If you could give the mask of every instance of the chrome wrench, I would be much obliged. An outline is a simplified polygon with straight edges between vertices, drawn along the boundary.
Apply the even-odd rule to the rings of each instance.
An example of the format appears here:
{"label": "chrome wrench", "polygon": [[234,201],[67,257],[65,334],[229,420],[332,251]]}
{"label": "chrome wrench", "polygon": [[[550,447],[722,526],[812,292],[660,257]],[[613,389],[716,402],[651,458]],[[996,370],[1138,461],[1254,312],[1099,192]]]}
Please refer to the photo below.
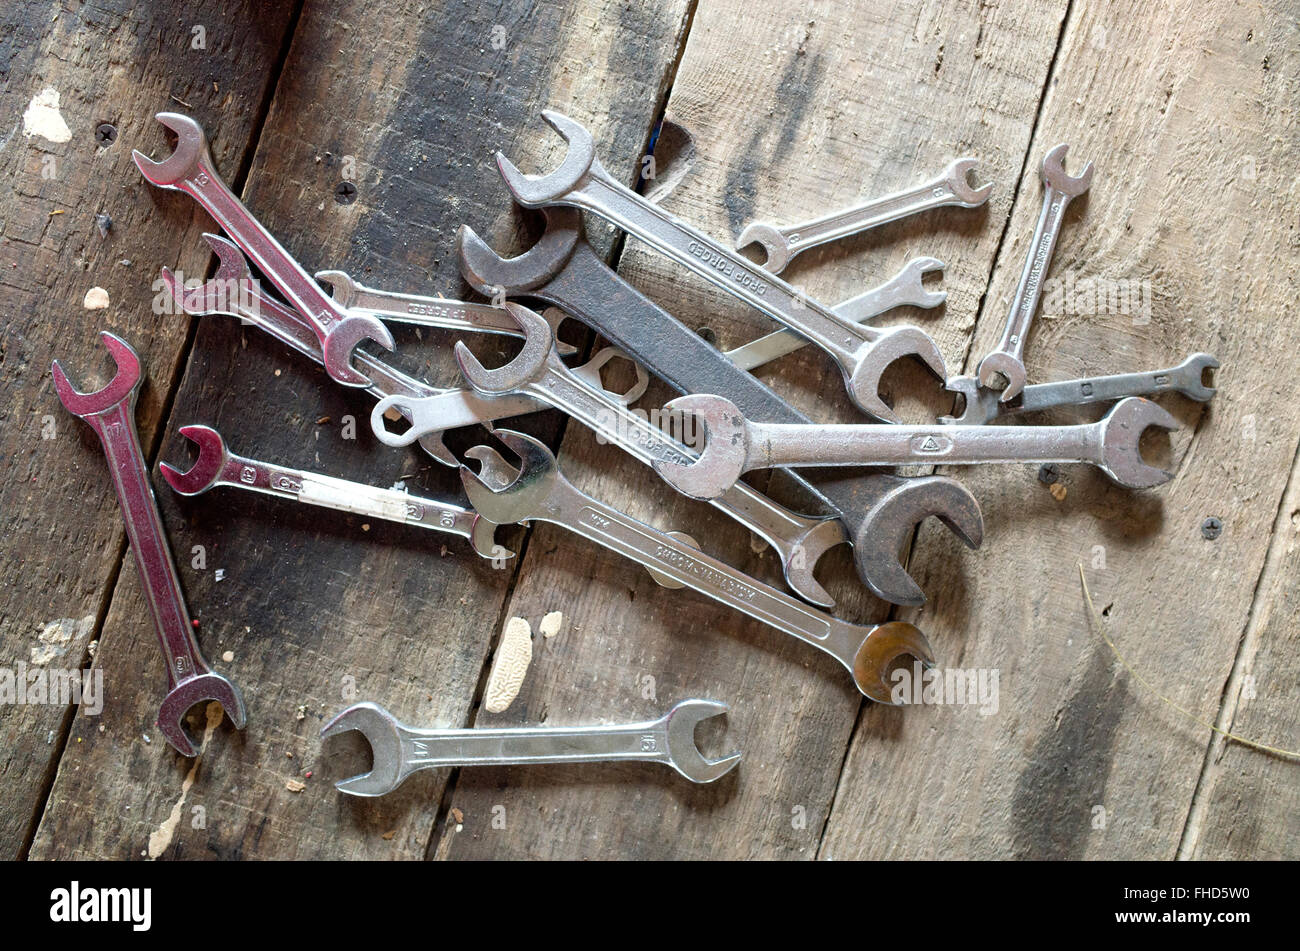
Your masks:
{"label": "chrome wrench", "polygon": [[157,726],[168,743],[184,756],[197,756],[198,746],[184,725],[184,716],[196,703],[218,701],[237,729],[244,729],[247,712],[240,692],[227,678],[211,669],[199,649],[138,439],[134,412],[142,370],[138,356],[124,340],[104,330],[100,338],[116,363],[117,371],[111,383],[96,392],[82,393],[74,388],[56,359],[51,371],[58,397],[68,411],[85,420],[101,440],[119,501],[130,546],[140,574],[142,587],[166,662],[168,689],[159,709]]}
{"label": "chrome wrench", "polygon": [[944,206],[974,208],[986,202],[992,190],[992,183],[976,188],[970,184],[969,176],[979,164],[975,158],[965,157],[954,160],[937,178],[923,184],[872,200],[860,205],[801,224],[784,227],[765,222],[752,222],[744,228],[735,245],[736,251],[755,243],[762,247],[767,257],[763,267],[772,274],[780,274],[795,256],[810,248],[872,229],[911,215]]}
{"label": "chrome wrench", "polygon": [[1069,176],[1063,168],[1068,146],[1060,143],[1049,151],[1043,161],[1041,175],[1044,185],[1043,203],[1031,244],[1001,339],[996,349],[982,359],[976,374],[982,386],[1000,391],[1000,400],[1005,403],[1020,394],[1026,384],[1026,372],[1023,361],[1026,338],[1038,306],[1043,284],[1059,234],[1066,208],[1071,200],[1087,191],[1093,178],[1093,165],[1088,161],[1079,177]]}
{"label": "chrome wrench", "polygon": [[889,365],[905,356],[915,356],[942,380],[947,378],[943,356],[935,342],[918,327],[904,326],[877,329],[845,319],[767,271],[702,234],[616,181],[596,159],[591,136],[579,123],[555,111],[545,111],[542,117],[569,142],[569,151],[559,169],[542,177],[525,176],[498,151],[497,162],[506,184],[518,202],[526,207],[568,205],[595,213],[652,246],[656,250],[821,347],[833,357],[842,372],[849,395],[861,410],[887,422],[900,422],[898,415],[879,397],[880,378]]}
{"label": "chrome wrench", "polygon": [[628,724],[562,727],[551,726],[460,729],[418,729],[405,725],[379,705],[363,701],[344,710],[321,729],[323,739],[351,731],[361,732],[371,747],[373,763],[370,771],[335,783],[337,789],[349,795],[376,797],[392,791],[417,770],[442,767],[638,761],[664,763],[695,784],[715,781],[735,767],[741,758],[738,751],[716,760],[706,759],[695,744],[694,731],[699,722],[728,712],[727,704],[692,698],[678,703],[657,720]]}
{"label": "chrome wrench", "polygon": [[839,661],[851,674],[860,692],[879,703],[893,703],[886,675],[895,661],[907,654],[929,665],[933,662],[929,644],[919,629],[909,623],[894,621],[868,627],[843,621],[750,577],[723,562],[582,493],[565,479],[550,451],[539,440],[505,429],[495,433],[520,459],[519,476],[506,488],[493,488],[462,465],[461,478],[474,510],[495,521],[547,521],[562,527],[821,650]]}
{"label": "chrome wrench", "polygon": [[388,328],[374,315],[346,312],[335,303],[248,210],[216,173],[202,127],[187,115],[165,112],[156,114],[156,119],[178,135],[175,152],[162,162],[153,161],[137,150],[133,152],[133,160],[146,179],[158,187],[185,192],[202,205],[286,297],[303,317],[319,341],[324,368],[333,379],[345,385],[365,387],[370,381],[348,362],[360,343],[369,338],[390,351],[396,346]]}

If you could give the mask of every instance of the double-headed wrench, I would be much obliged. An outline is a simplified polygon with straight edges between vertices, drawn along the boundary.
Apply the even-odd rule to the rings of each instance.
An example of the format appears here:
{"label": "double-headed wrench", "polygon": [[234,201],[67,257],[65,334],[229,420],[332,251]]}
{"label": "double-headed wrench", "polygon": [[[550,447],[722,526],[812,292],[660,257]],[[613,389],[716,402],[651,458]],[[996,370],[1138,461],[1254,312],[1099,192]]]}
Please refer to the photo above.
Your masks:
{"label": "double-headed wrench", "polygon": [[469,729],[417,729],[404,724],[379,705],[369,702],[356,703],[336,716],[320,730],[323,738],[358,730],[371,745],[372,770],[335,783],[337,789],[353,796],[374,797],[390,793],[417,770],[442,767],[526,765],[603,762],[654,762],[667,764],[688,780],[701,784],[715,781],[735,767],[742,756],[737,751],[715,760],[705,758],[694,741],[695,727],[704,720],[728,713],[728,705],[710,700],[691,699],[679,702],[657,720],[628,724],[562,727],[553,726]]}
{"label": "double-headed wrench", "polygon": [[145,178],[158,187],[186,192],[202,205],[286,297],[304,318],[318,340],[327,374],[342,384],[361,387],[370,385],[365,375],[349,364],[350,358],[360,342],[369,339],[392,351],[395,345],[389,329],[373,314],[349,313],[340,308],[247,209],[216,173],[202,127],[187,115],[165,112],[156,114],[156,119],[178,135],[175,152],[159,163],[134,150],[133,159]]}
{"label": "double-headed wrench", "polygon": [[198,747],[182,720],[191,707],[205,701],[218,701],[238,730],[246,723],[245,705],[237,688],[224,676],[211,670],[200,652],[157,506],[138,437],[134,413],[141,373],[139,357],[124,340],[104,330],[100,337],[118,367],[111,383],[96,392],[82,393],[74,388],[56,359],[51,371],[58,397],[69,412],[84,419],[97,434],[103,446],[148,605],[167,667],[167,693],[159,708],[157,726],[168,743],[185,756],[196,756]]}
{"label": "double-headed wrench", "polygon": [[809,644],[837,659],[851,674],[862,694],[880,703],[892,703],[886,676],[894,661],[907,654],[929,665],[933,660],[927,639],[914,625],[895,621],[869,627],[844,622],[750,577],[723,562],[582,493],[563,477],[550,450],[536,439],[504,429],[495,433],[520,459],[519,475],[511,485],[498,489],[487,484],[466,467],[460,470],[467,494],[476,511],[493,520],[551,522]]}
{"label": "double-headed wrench", "polygon": [[[501,258],[468,227],[461,227],[459,252],[462,274],[481,293],[536,297],[563,308],[683,393],[722,393],[737,402],[751,418],[780,422],[809,422],[754,375],[742,370],[724,354],[645,296],[607,266],[583,238],[580,212],[566,207],[545,210],[546,230],[534,246],[514,259]],[[852,537],[854,560],[860,577],[876,595],[897,604],[924,604],[925,595],[897,557],[921,520],[935,515],[972,549],[982,541],[982,518],[977,501],[961,483],[944,476],[905,479],[885,472],[857,473],[841,470],[832,474],[782,472],[782,476],[844,521]]]}
{"label": "double-headed wrench", "polygon": [[[663,460],[685,464],[698,458],[694,451],[602,391],[591,388],[566,367],[553,346],[553,330],[545,318],[520,305],[508,302],[505,306],[526,332],[526,341],[519,355],[507,365],[493,370],[486,369],[461,342],[456,344],[456,356],[464,377],[474,389],[484,394],[525,393],[535,396],[583,423],[601,438],[617,446],[647,466]],[[835,602],[814,577],[813,568],[825,551],[848,540],[842,522],[831,517],[816,519],[792,513],[744,483],[738,483],[712,503],[773,546],[781,559],[785,579],[793,590],[808,601],[829,608]],[[393,397],[377,404],[370,419],[377,438],[390,445],[401,445],[438,427],[441,414],[434,402]],[[397,437],[385,430],[383,413],[392,406],[411,419],[411,429]]]}
{"label": "double-headed wrench", "polygon": [[891,423],[900,419],[879,396],[880,379],[887,367],[904,356],[915,356],[942,380],[947,378],[943,356],[935,342],[918,327],[904,326],[877,329],[845,319],[757,265],[704,235],[613,179],[596,158],[591,135],[579,123],[557,112],[547,110],[542,116],[568,143],[570,149],[559,169],[542,177],[525,176],[498,151],[496,158],[505,182],[518,202],[527,207],[565,205],[591,211],[647,243],[656,250],[821,347],[833,357],[842,372],[849,395],[863,412]]}
{"label": "double-headed wrench", "polygon": [[1026,372],[1023,361],[1026,338],[1040,299],[1044,279],[1048,270],[1067,206],[1071,200],[1087,191],[1093,176],[1093,164],[1089,162],[1077,178],[1066,174],[1063,163],[1069,146],[1060,143],[1049,151],[1043,161],[1041,174],[1044,185],[1043,202],[1031,244],[1001,339],[996,350],[983,358],[976,373],[981,385],[1001,392],[1000,400],[1006,402],[1020,394],[1026,384]]}
{"label": "double-headed wrench", "polygon": [[164,461],[160,467],[163,476],[175,491],[182,495],[193,496],[218,486],[228,486],[294,500],[306,504],[426,528],[468,539],[479,556],[491,559],[513,558],[513,553],[495,543],[494,533],[497,526],[474,512],[452,504],[426,498],[395,489],[384,489],[320,474],[283,467],[231,454],[218,431],[205,425],[191,425],[180,428],[180,434],[198,446],[199,454],[194,464],[184,473]]}
{"label": "double-headed wrench", "polygon": [[[191,315],[227,314],[247,321],[317,363],[323,362],[320,346],[314,334],[295,311],[261,292],[242,253],[231,241],[206,233],[205,238],[220,262],[213,279],[198,287],[184,288],[168,268],[162,268],[162,281],[181,308]],[[481,396],[464,389],[445,389],[433,387],[394,368],[363,350],[357,350],[356,363],[369,377],[367,391],[378,398],[397,395],[414,398],[439,396],[448,423],[443,430],[526,414],[547,408],[543,403],[520,396],[508,396],[497,399]],[[440,433],[433,433],[420,440],[420,446],[434,458],[448,466],[458,466],[459,462],[442,442]]]}
{"label": "double-headed wrench", "polygon": [[1121,401],[1098,423],[1060,426],[966,426],[766,424],[748,422],[732,401],[709,395],[692,395],[672,400],[664,409],[693,415],[704,425],[707,443],[694,464],[655,463],[658,473],[686,495],[706,500],[729,488],[745,471],[783,466],[966,464],[1037,462],[1088,462],[1100,468],[1116,483],[1131,488],[1148,488],[1168,482],[1173,474],[1144,463],[1139,451],[1139,439],[1149,426],[1170,431],[1178,429],[1177,421],[1157,404],[1135,396]]}
{"label": "double-headed wrench", "polygon": [[1113,401],[1133,396],[1144,396],[1173,391],[1200,402],[1208,402],[1217,391],[1204,383],[1204,372],[1220,367],[1219,361],[1209,354],[1196,352],[1178,366],[1157,371],[1109,375],[1025,386],[1019,398],[1006,402],[1000,400],[997,391],[981,387],[975,377],[959,377],[947,382],[946,388],[963,396],[964,406],[961,415],[939,417],[940,424],[983,425],[1001,417],[1059,407]]}
{"label": "double-headed wrench", "polygon": [[945,206],[972,208],[984,204],[992,190],[991,182],[975,189],[970,183],[969,176],[979,164],[975,158],[965,157],[954,160],[937,178],[923,184],[869,201],[863,204],[801,224],[783,227],[765,222],[752,222],[744,228],[735,245],[737,251],[757,242],[763,249],[767,258],[763,267],[772,274],[780,274],[795,256],[810,248],[869,230],[917,213]]}

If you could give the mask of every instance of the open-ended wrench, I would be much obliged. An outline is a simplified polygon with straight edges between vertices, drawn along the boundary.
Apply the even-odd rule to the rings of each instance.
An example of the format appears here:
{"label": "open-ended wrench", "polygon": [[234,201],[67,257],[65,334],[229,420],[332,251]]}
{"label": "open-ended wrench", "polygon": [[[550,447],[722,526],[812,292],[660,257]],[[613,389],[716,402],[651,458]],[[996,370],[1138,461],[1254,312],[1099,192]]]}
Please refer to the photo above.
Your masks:
{"label": "open-ended wrench", "polygon": [[763,267],[772,274],[780,274],[795,256],[810,248],[872,229],[914,214],[944,206],[975,208],[987,200],[993,188],[991,182],[975,189],[970,183],[969,176],[979,164],[975,158],[965,157],[955,160],[935,179],[905,190],[871,200],[863,204],[801,224],[784,227],[765,222],[752,222],[743,229],[735,245],[737,251],[755,243],[763,247],[766,257]]}
{"label": "open-ended wrench", "polygon": [[927,639],[914,625],[896,621],[868,627],[843,621],[748,576],[733,567],[580,492],[564,478],[547,446],[531,437],[504,429],[495,433],[521,460],[518,478],[504,489],[495,489],[462,465],[462,481],[474,509],[491,520],[551,522],[654,570],[718,602],[734,608],[832,656],[850,672],[860,692],[879,703],[893,703],[886,677],[894,661],[907,654],[928,665],[934,662]]}
{"label": "open-ended wrench", "polygon": [[1026,372],[1023,361],[1026,338],[1035,314],[1067,206],[1071,200],[1087,191],[1092,181],[1093,165],[1089,161],[1078,177],[1067,175],[1063,165],[1068,149],[1067,144],[1059,144],[1049,151],[1043,161],[1041,175],[1044,186],[1043,202],[1027,258],[1016,291],[1002,336],[996,349],[983,358],[976,374],[982,386],[1000,391],[1000,401],[1007,402],[1020,394],[1026,384]]}
{"label": "open-ended wrench", "polygon": [[[460,266],[468,282],[482,293],[534,297],[556,305],[597,331],[681,393],[720,393],[737,402],[752,419],[796,423],[809,421],[755,376],[738,368],[728,357],[629,284],[604,263],[583,237],[580,212],[567,208],[545,209],[546,229],[534,247],[512,259],[501,258],[468,227],[461,227],[459,238]],[[931,515],[939,518],[965,544],[975,549],[982,541],[983,524],[978,502],[960,482],[943,476],[906,479],[886,473],[854,473],[843,469],[838,473],[780,474],[826,510],[839,515],[851,534],[856,569],[863,582],[879,597],[897,604],[922,605],[926,596],[899,561],[898,555],[917,524]]]}
{"label": "open-ended wrench", "polygon": [[175,491],[182,495],[193,496],[218,486],[228,486],[294,500],[306,504],[430,529],[468,539],[479,556],[491,559],[507,559],[514,554],[494,542],[495,524],[462,507],[392,489],[384,489],[320,474],[288,468],[235,455],[229,451],[221,435],[213,428],[203,425],[187,425],[178,431],[199,448],[198,458],[188,470],[183,472],[163,461],[160,466],[162,475]]}
{"label": "open-ended wrench", "polygon": [[371,747],[373,764],[369,771],[335,783],[337,789],[346,794],[367,797],[381,796],[394,790],[410,775],[420,769],[461,766],[492,766],[634,761],[664,763],[695,784],[715,781],[735,767],[742,757],[738,750],[714,761],[703,756],[695,742],[695,727],[704,720],[728,713],[728,705],[710,700],[692,699],[679,702],[659,719],[640,723],[565,727],[551,726],[467,729],[418,729],[403,724],[381,706],[368,701],[352,705],[329,721],[321,730],[322,739],[351,731],[360,731]]}
{"label": "open-ended wrench", "polygon": [[[323,362],[319,341],[297,312],[261,292],[241,251],[232,242],[210,233],[203,236],[220,260],[215,277],[199,287],[183,287],[167,267],[160,272],[165,286],[185,313],[197,316],[221,314],[242,318],[317,363]],[[483,397],[464,389],[435,388],[394,368],[361,349],[356,350],[356,363],[369,377],[367,391],[378,398],[396,395],[414,398],[439,396],[447,421],[442,431],[544,410],[547,405],[523,396]],[[418,444],[436,460],[453,468],[460,463],[444,445],[439,432],[422,437]]]}
{"label": "open-ended wrench", "polygon": [[370,339],[391,351],[395,345],[389,329],[373,314],[349,313],[340,308],[247,209],[215,171],[203,129],[195,120],[182,114],[166,112],[156,114],[156,119],[177,134],[176,151],[159,163],[134,150],[133,159],[145,178],[158,187],[185,192],[193,197],[211,215],[303,316],[320,343],[322,362],[328,374],[339,383],[363,388],[370,384],[365,375],[352,366],[349,359],[360,342]]}
{"label": "open-ended wrench", "polygon": [[1215,388],[1204,383],[1204,372],[1220,367],[1219,361],[1208,353],[1195,353],[1177,366],[1162,370],[1091,377],[1025,386],[1019,397],[1009,402],[1002,402],[997,391],[981,387],[976,377],[959,377],[949,381],[945,388],[962,396],[965,404],[960,415],[939,417],[939,423],[949,425],[983,425],[1001,417],[1059,407],[1113,401],[1134,396],[1147,396],[1174,390],[1197,402],[1208,402],[1215,394]]}
{"label": "open-ended wrench", "polygon": [[520,204],[534,208],[561,204],[590,211],[611,222],[673,260],[821,347],[836,360],[851,398],[863,412],[891,423],[900,419],[879,396],[880,379],[887,367],[904,356],[915,356],[941,380],[946,379],[945,361],[935,342],[919,328],[903,325],[880,330],[847,320],[749,260],[704,235],[613,179],[596,158],[592,138],[583,126],[559,112],[545,111],[542,117],[568,142],[569,150],[559,169],[542,177],[525,176],[498,151],[497,163],[507,186]]}
{"label": "open-ended wrench", "polygon": [[[660,460],[687,464],[698,457],[694,451],[618,401],[582,381],[564,364],[553,346],[553,330],[546,319],[521,305],[507,302],[505,306],[526,332],[526,341],[519,355],[507,365],[493,370],[486,369],[461,342],[456,344],[456,357],[465,378],[475,390],[490,395],[515,392],[531,394],[577,419],[602,438],[649,466]],[[811,518],[791,512],[744,483],[738,483],[712,503],[773,546],[779,556],[788,585],[807,601],[829,608],[835,602],[815,578],[812,569],[825,551],[848,540],[842,523],[833,517]],[[441,414],[435,402],[395,397],[378,402],[370,420],[377,438],[390,445],[402,445],[438,427]],[[411,420],[411,428],[398,437],[386,431],[383,415],[391,406]]]}
{"label": "open-ended wrench", "polygon": [[710,394],[679,397],[665,406],[668,411],[693,414],[705,427],[706,444],[695,463],[655,462],[657,472],[687,496],[710,499],[726,489],[748,470],[781,466],[956,464],[1039,462],[1090,462],[1117,483],[1130,488],[1149,488],[1171,480],[1173,474],[1144,463],[1139,450],[1140,437],[1149,426],[1173,432],[1178,422],[1157,404],[1135,396],[1121,401],[1098,423],[1058,426],[803,425],[748,423],[733,402]]}
{"label": "open-ended wrench", "polygon": [[123,516],[129,543],[141,577],[142,587],[166,662],[168,689],[159,709],[157,724],[166,741],[184,756],[195,756],[199,748],[185,726],[183,717],[194,705],[207,701],[218,701],[236,728],[243,729],[247,715],[241,693],[226,677],[210,669],[199,648],[149,478],[133,415],[142,371],[138,355],[124,340],[104,330],[100,338],[116,363],[117,371],[110,384],[90,394],[75,390],[56,359],[51,371],[58,397],[69,412],[84,419],[97,434],[103,446]]}

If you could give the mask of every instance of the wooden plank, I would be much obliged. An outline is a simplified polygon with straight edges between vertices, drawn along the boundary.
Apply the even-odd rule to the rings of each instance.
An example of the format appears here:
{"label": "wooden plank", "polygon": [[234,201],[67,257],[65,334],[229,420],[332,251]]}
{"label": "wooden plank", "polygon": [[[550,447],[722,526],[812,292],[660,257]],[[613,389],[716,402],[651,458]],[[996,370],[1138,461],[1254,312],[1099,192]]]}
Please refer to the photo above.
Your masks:
{"label": "wooden plank", "polygon": [[[1086,467],[1064,469],[1065,498],[1058,502],[1027,467],[985,471],[968,479],[983,501],[989,532],[983,551],[967,554],[933,531],[924,532],[915,552],[933,601],[918,616],[948,664],[1001,671],[997,715],[982,716],[972,706],[867,711],[855,736],[823,845],[823,857],[1170,858],[1176,852],[1206,747],[1208,732],[1171,711],[1119,667],[1107,645],[1089,631],[1076,566],[1083,563],[1103,622],[1129,662],[1178,704],[1212,721],[1246,622],[1300,429],[1294,415],[1269,410],[1297,399],[1295,329],[1288,317],[1296,292],[1292,181],[1297,149],[1294,114],[1294,22],[1287,4],[1073,5],[1004,246],[978,324],[967,368],[994,346],[1042,199],[1037,166],[1049,146],[1068,141],[1072,168],[1091,158],[1098,168],[1088,201],[1068,216],[1052,275],[1145,282],[1154,296],[1150,316],[1101,311],[1092,301],[1048,308],[1029,341],[1030,378],[1049,379],[1170,365],[1195,349],[1213,351],[1223,362],[1219,394],[1207,411],[1178,397],[1161,400],[1186,424],[1167,447],[1179,474],[1171,484],[1148,493],[1120,490]],[[1199,529],[1208,515],[1225,521],[1223,536],[1210,542]],[[1226,771],[1215,796],[1245,795]],[[1254,766],[1252,786],[1263,799],[1271,775]]]}
{"label": "wooden plank", "polygon": [[[139,740],[156,702],[152,691],[118,694],[101,736],[79,718],[33,853],[42,857],[163,855],[175,857],[422,857],[447,773],[422,773],[393,795],[364,802],[337,794],[331,782],[365,769],[364,743],[356,737],[331,742],[323,751],[317,733],[324,719],[353,699],[376,699],[409,723],[464,724],[514,569],[497,571],[458,541],[220,492],[183,503],[164,492],[165,513],[179,551],[205,545],[208,569],[184,572],[211,654],[233,653],[225,667],[245,688],[250,724],[242,736],[222,726],[198,767]],[[470,4],[427,12],[404,3],[307,4],[249,174],[245,202],[309,268],[342,267],[369,285],[461,294],[452,238],[467,219],[503,249],[515,242],[516,222],[490,156],[496,146],[541,165],[553,159],[552,143],[535,128],[540,108],[578,102],[603,143],[646,138],[682,23],[682,6],[651,10],[578,0],[505,10]],[[368,432],[369,398],[333,387],[321,372],[233,322],[203,320],[168,429],[194,420],[214,424],[237,452],[385,486],[402,477],[413,488],[444,499],[459,495],[456,474],[412,453],[386,451]],[[106,626],[121,647],[100,655],[107,671],[156,665],[140,625],[135,577],[125,573]],[[457,379],[446,335],[400,335],[398,362],[445,385]],[[336,204],[333,189],[346,178],[358,185],[355,204]],[[557,418],[540,416],[525,425],[554,436]],[[184,461],[187,451],[173,435],[161,455]],[[343,416],[357,419],[356,440],[344,438]],[[196,805],[205,811],[201,829],[191,822]]]}
{"label": "wooden plank", "polygon": [[[812,858],[816,851],[860,700],[841,667],[807,647],[688,592],[669,592],[652,585],[639,568],[554,528],[537,530],[508,610],[534,623],[547,611],[563,610],[566,624],[557,638],[538,642],[540,658],[515,705],[502,715],[479,714],[478,723],[585,722],[648,717],[691,695],[732,702],[725,741],[711,725],[712,750],[744,749],[740,769],[711,787],[695,788],[655,765],[597,769],[463,771],[451,796],[460,818],[446,827],[437,854],[452,857]],[[669,101],[668,115],[693,138],[694,164],[663,204],[723,241],[754,216],[794,222],[923,180],[959,154],[979,155],[985,177],[1000,184],[1014,180],[1021,167],[1064,5],[1048,4],[1008,11],[919,1],[886,11],[860,5],[849,18],[836,3],[774,2],[756,5],[701,0]],[[931,253],[948,262],[949,315],[975,312],[1012,194],[1002,185],[985,213],[947,210],[805,254],[786,273],[821,301],[836,302],[888,278],[910,257]],[[690,531],[711,552],[769,581],[779,578],[773,555],[754,551],[743,531],[720,515],[675,495],[646,469],[570,426],[561,462],[571,481],[592,494],[660,527]],[[630,281],[693,326],[708,326],[726,348],[765,333],[772,324],[632,242],[619,265]],[[817,418],[862,419],[847,403],[840,375],[823,355],[810,348],[762,374]],[[832,554],[824,573],[845,618],[883,620],[888,607],[864,594],[843,551]],[[910,312],[899,316],[931,327],[951,358],[965,339],[953,321]],[[907,386],[923,383],[932,411],[948,411],[932,382],[890,373],[901,407]],[[636,140],[602,152],[602,161],[624,164],[635,158]],[[642,402],[649,408],[670,395],[658,386]]]}
{"label": "wooden plank", "polygon": [[[0,201],[0,281],[4,300],[0,349],[0,454],[8,463],[0,503],[7,517],[0,560],[0,666],[14,673],[21,662],[48,673],[88,665],[87,645],[99,632],[122,559],[125,536],[99,444],[91,430],[63,410],[50,382],[49,361],[57,356],[83,387],[104,381],[109,365],[96,331],[109,328],[133,343],[151,373],[140,394],[138,419],[144,446],[156,446],[159,416],[177,380],[188,320],[153,313],[151,283],[160,262],[201,274],[211,256],[197,240],[200,224],[180,203],[147,187],[131,162],[130,147],[165,148],[152,114],[184,100],[204,113],[216,160],[226,169],[238,170],[249,152],[252,132],[289,19],[290,2],[247,5],[201,1],[187,6],[184,22],[165,9],[107,0],[71,16],[63,3],[8,3],[0,13],[0,62],[6,80],[0,94],[6,134],[0,141],[0,171],[13,186]],[[18,856],[32,831],[67,730],[71,707],[65,704],[20,705],[0,703],[0,773],[8,793],[0,802],[0,857]],[[152,697],[163,682],[147,628],[140,627],[142,664],[106,681],[111,703],[139,690]],[[108,309],[88,310],[82,303],[93,286],[108,291]],[[118,138],[102,147],[94,135],[100,123],[112,123]],[[110,216],[112,229],[102,236],[95,222],[98,214]]]}

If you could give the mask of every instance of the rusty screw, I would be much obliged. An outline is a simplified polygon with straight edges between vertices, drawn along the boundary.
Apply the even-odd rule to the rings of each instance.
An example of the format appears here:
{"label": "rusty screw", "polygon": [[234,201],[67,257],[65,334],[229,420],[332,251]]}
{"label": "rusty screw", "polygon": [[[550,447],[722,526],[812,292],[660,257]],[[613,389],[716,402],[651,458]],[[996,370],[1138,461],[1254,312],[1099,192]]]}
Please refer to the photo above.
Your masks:
{"label": "rusty screw", "polygon": [[334,190],[336,202],[343,205],[352,204],[357,199],[357,189],[354,183],[345,180],[338,183]]}
{"label": "rusty screw", "polygon": [[96,141],[102,148],[112,144],[115,140],[117,136],[117,130],[115,126],[110,123],[105,122],[100,124],[95,128],[94,135]]}
{"label": "rusty screw", "polygon": [[1204,519],[1201,526],[1201,532],[1204,538],[1208,540],[1214,540],[1221,536],[1223,526],[1220,517],[1211,516]]}
{"label": "rusty screw", "polygon": [[1052,463],[1048,463],[1041,466],[1038,472],[1037,477],[1040,482],[1046,485],[1051,485],[1059,482],[1059,469],[1057,465]]}

